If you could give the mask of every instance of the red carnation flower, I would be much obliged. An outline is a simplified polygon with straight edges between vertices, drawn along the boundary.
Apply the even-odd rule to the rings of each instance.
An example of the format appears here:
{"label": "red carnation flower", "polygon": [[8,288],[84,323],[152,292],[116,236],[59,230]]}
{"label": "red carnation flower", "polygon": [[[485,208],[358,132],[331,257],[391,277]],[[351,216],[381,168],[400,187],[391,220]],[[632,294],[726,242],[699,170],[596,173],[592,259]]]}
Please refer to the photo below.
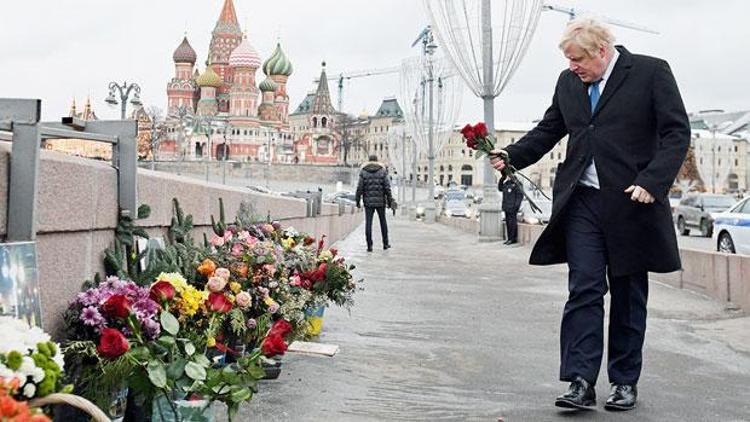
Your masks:
{"label": "red carnation flower", "polygon": [[153,285],[150,290],[150,295],[151,299],[159,303],[172,300],[176,294],[175,289],[173,285],[167,281],[159,281]]}
{"label": "red carnation flower", "polygon": [[211,311],[221,313],[227,313],[231,310],[233,305],[225,295],[222,293],[211,292],[206,302],[206,305]]}
{"label": "red carnation flower", "polygon": [[121,294],[116,294],[118,295],[113,295],[103,303],[102,308],[103,312],[108,316],[114,318],[119,318],[124,319],[129,316],[131,311],[131,307],[130,302],[126,296]]}
{"label": "red carnation flower", "polygon": [[269,332],[269,336],[278,335],[284,337],[292,331],[293,327],[288,321],[282,319],[275,322]]}
{"label": "red carnation flower", "polygon": [[479,122],[472,129],[476,136],[479,137],[483,138],[488,136],[488,130],[485,124],[486,123]]}
{"label": "red carnation flower", "polygon": [[129,344],[126,338],[119,330],[111,328],[103,328],[100,342],[97,348],[98,353],[104,358],[113,359],[117,358],[129,350]]}
{"label": "red carnation flower", "polygon": [[265,357],[272,357],[276,355],[283,355],[287,349],[287,346],[283,338],[279,335],[270,335],[265,338],[261,346],[261,351]]}

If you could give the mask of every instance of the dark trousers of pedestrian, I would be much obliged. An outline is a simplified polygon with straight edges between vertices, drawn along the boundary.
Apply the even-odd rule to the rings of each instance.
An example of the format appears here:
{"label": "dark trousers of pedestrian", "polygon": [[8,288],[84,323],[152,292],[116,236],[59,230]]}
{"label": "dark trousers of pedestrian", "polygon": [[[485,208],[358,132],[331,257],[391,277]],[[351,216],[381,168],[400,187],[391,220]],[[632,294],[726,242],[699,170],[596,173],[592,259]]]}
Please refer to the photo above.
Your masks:
{"label": "dark trousers of pedestrian", "polygon": [[386,217],[386,211],[385,207],[365,207],[366,226],[365,227],[366,240],[368,249],[371,249],[373,245],[372,234],[373,214],[377,212],[379,220],[383,244],[384,246],[389,245],[387,224]]}
{"label": "dark trousers of pedestrian", "polygon": [[518,225],[517,218],[518,209],[503,210],[505,213],[505,217],[507,236],[507,240],[513,242],[517,242],[518,229]]}
{"label": "dark trousers of pedestrian", "polygon": [[609,272],[607,262],[608,248],[614,248],[611,253],[617,253],[617,245],[607,245],[602,228],[602,199],[597,189],[578,186],[570,199],[564,218],[567,254],[569,269],[569,297],[564,309],[561,327],[561,357],[560,380],[571,381],[578,375],[594,385],[597,380],[603,353],[604,294],[610,292],[609,333],[607,358],[609,383],[635,385],[639,379],[642,363],[642,350],[646,326],[648,286],[647,272],[615,277]]}

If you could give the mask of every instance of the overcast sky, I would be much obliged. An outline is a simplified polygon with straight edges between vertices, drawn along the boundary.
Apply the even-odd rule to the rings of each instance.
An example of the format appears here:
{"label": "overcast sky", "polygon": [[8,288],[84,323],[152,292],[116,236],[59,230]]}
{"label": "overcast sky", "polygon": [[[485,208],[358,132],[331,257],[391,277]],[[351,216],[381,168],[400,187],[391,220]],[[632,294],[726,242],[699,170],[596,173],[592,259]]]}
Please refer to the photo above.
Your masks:
{"label": "overcast sky", "polygon": [[[211,33],[224,0],[31,0],[23,1],[3,1],[0,17],[0,97],[42,98],[44,119],[57,119],[66,113],[74,95],[80,103],[89,95],[100,118],[118,118],[120,109],[111,109],[104,101],[110,80],[139,82],[143,100],[146,105],[166,106],[166,82],[175,74],[171,56],[186,30],[202,64],[205,60]],[[284,0],[264,1],[234,0],[241,26],[265,61],[279,38],[295,69],[288,85],[292,109],[298,105],[320,71],[320,61],[325,60],[330,71],[349,71],[396,66],[405,58],[419,52],[409,46],[428,22],[421,0]],[[618,42],[634,52],[658,56],[669,60],[689,111],[713,108],[731,110],[750,109],[750,24],[750,0],[595,0],[561,1],[556,4],[571,6],[616,19],[633,22],[659,30],[659,36],[613,27]],[[557,73],[567,65],[556,46],[568,17],[554,12],[544,12],[523,64],[496,104],[496,118],[500,121],[527,121],[541,117],[550,100]],[[398,74],[352,80],[345,88],[345,110],[351,113],[374,112],[384,97],[398,94]],[[481,120],[481,102],[466,92],[460,122]],[[337,97],[332,85],[332,99],[335,105]]]}

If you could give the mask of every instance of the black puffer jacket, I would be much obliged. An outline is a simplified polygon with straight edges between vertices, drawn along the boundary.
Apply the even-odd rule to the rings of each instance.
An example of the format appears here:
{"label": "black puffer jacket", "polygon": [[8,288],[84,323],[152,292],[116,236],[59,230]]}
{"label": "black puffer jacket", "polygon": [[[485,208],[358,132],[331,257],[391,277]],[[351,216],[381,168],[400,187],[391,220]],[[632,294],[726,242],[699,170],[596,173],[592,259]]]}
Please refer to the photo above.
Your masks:
{"label": "black puffer jacket", "polygon": [[390,184],[387,171],[383,164],[376,162],[369,162],[361,168],[356,194],[356,201],[358,205],[363,201],[365,207],[372,207],[376,208],[390,206],[392,199]]}

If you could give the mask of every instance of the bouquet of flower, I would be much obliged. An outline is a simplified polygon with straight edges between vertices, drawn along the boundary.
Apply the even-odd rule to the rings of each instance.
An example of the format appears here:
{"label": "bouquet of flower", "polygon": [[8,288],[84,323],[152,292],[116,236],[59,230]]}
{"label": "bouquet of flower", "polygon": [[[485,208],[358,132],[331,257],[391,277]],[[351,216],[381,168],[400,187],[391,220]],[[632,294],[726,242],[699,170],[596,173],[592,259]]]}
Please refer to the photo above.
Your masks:
{"label": "bouquet of flower", "polygon": [[63,385],[62,377],[64,365],[64,358],[57,344],[51,341],[50,336],[38,327],[31,327],[25,322],[11,317],[5,316],[0,318],[0,385],[14,385],[13,391],[16,398],[26,400],[44,396],[54,393],[71,391],[73,387]]}

